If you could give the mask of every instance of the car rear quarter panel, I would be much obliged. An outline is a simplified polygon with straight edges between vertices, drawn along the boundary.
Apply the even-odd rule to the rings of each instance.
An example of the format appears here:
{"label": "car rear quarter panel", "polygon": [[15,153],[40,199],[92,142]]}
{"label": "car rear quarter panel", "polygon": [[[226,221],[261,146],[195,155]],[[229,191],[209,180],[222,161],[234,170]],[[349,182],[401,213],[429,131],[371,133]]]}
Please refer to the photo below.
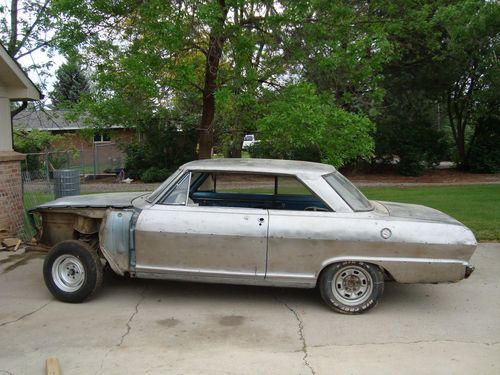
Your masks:
{"label": "car rear quarter panel", "polygon": [[[358,260],[380,265],[398,282],[413,283],[452,282],[464,278],[466,265],[477,245],[471,231],[462,225],[397,219],[373,212],[367,213],[289,212],[271,210],[269,222],[268,263],[266,280],[289,278],[296,278],[316,280],[321,270],[330,264],[346,260]],[[386,228],[391,231],[391,236],[386,239],[382,238],[381,231]]]}

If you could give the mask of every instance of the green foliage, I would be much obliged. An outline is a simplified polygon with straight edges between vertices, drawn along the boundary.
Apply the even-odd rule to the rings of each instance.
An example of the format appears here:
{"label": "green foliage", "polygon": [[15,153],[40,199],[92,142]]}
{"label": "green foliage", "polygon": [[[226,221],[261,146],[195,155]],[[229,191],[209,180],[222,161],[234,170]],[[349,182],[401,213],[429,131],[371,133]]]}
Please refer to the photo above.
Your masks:
{"label": "green foliage", "polygon": [[350,113],[338,107],[328,94],[318,95],[313,85],[304,83],[287,87],[279,93],[274,93],[271,99],[263,110],[264,115],[258,120],[257,125],[261,142],[261,150],[269,150],[272,157],[291,158],[318,159],[322,162],[339,167],[358,158],[368,159],[372,155],[373,147],[372,133],[375,128],[369,119],[361,115]]}
{"label": "green foliage", "polygon": [[48,132],[43,132],[36,129],[29,132],[14,132],[14,149],[21,153],[38,153],[43,151],[49,149],[54,141],[60,140],[63,138],[57,135],[53,135]]}
{"label": "green foliage", "polygon": [[38,155],[31,155],[47,151],[51,148],[52,143],[62,139],[62,137],[57,135],[52,135],[48,132],[43,132],[35,129],[29,132],[14,132],[14,148],[16,151],[24,154],[28,154],[26,158],[26,164],[22,163],[24,168],[30,171],[38,171],[43,169],[43,158]]}
{"label": "green foliage", "polygon": [[499,147],[500,143],[500,120],[498,117],[488,116],[479,119],[477,129],[475,141],[473,142],[468,160],[468,166],[471,171],[481,173],[500,173],[500,151]]}
{"label": "green foliage", "polygon": [[[155,0],[146,2],[122,1],[116,3],[58,0],[54,4],[64,22],[58,35],[62,48],[73,50],[76,46],[88,61],[97,61],[93,78],[95,91],[85,104],[86,110],[108,125],[125,124],[133,126],[142,119],[166,107],[186,110],[185,113],[197,118],[200,127],[214,133],[216,146],[227,156],[239,156],[241,152],[241,138],[246,133],[255,131],[260,112],[262,96],[284,86],[294,85],[297,80],[312,82],[329,103],[335,123],[344,125],[335,130],[335,140],[346,136],[345,144],[352,139],[356,121],[359,125],[359,134],[366,134],[367,123],[366,114],[376,113],[375,104],[380,102],[383,92],[380,88],[382,63],[390,58],[391,47],[384,28],[385,20],[382,12],[380,22],[372,20],[379,4],[373,8],[340,2],[299,0],[275,2],[253,0],[249,1],[203,2],[192,1],[180,2]],[[367,156],[365,137],[361,135],[360,150],[355,150],[345,158],[336,159],[321,150],[321,159],[341,163],[358,155]],[[316,140],[298,148],[304,150],[315,149]],[[214,47],[221,48],[220,60],[214,61]],[[211,74],[216,76],[213,86],[206,86]],[[215,109],[212,101],[202,100],[212,93],[215,97]],[[349,112],[360,114],[359,118],[348,116]],[[349,154],[349,150],[345,149],[334,151]],[[219,41],[215,46],[212,41],[218,37]],[[204,117],[209,122],[201,124]]]}
{"label": "green foliage", "polygon": [[63,168],[67,166],[71,158],[78,154],[78,150],[72,145],[68,147],[65,141],[73,135],[53,135],[48,132],[35,129],[28,132],[14,132],[14,149],[21,153],[28,154],[26,158],[26,164],[23,163],[23,168],[32,172],[41,171],[45,167],[43,165],[45,157],[42,153],[48,153],[48,166],[50,170]]}
{"label": "green foliage", "polygon": [[121,146],[126,154],[125,168],[127,176],[135,179],[139,179],[144,177],[150,181],[157,179],[156,181],[162,180],[164,175],[174,170],[182,164],[195,158],[196,152],[196,135],[194,131],[187,129],[180,131],[173,124],[169,124],[164,118],[160,118],[154,117],[144,122],[140,128],[144,130],[141,133],[143,140],[129,144],[125,144]]}
{"label": "green foliage", "polygon": [[433,121],[434,117],[439,114],[436,105],[422,96],[418,96],[419,92],[415,88],[411,96],[401,92],[398,96],[393,96],[397,91],[390,91],[386,99],[392,105],[383,111],[383,117],[379,118],[375,141],[376,145],[375,152],[379,159],[391,161],[394,155],[399,156],[398,170],[400,174],[410,176],[417,176],[422,174],[426,168],[438,164],[441,160],[448,159],[450,147],[447,134]]}
{"label": "green foliage", "polygon": [[167,179],[174,171],[175,170],[170,170],[165,168],[151,167],[142,173],[140,177],[141,181],[146,183],[161,182]]}

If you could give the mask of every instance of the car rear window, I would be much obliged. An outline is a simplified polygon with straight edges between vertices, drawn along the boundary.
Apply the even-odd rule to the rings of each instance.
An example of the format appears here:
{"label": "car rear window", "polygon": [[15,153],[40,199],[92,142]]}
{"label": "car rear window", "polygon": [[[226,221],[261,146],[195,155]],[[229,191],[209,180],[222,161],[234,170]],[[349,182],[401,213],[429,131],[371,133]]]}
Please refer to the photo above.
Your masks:
{"label": "car rear window", "polygon": [[323,176],[328,183],[344,200],[354,211],[369,211],[373,209],[373,207],[369,200],[348,180],[341,174],[337,172],[334,172],[327,175]]}

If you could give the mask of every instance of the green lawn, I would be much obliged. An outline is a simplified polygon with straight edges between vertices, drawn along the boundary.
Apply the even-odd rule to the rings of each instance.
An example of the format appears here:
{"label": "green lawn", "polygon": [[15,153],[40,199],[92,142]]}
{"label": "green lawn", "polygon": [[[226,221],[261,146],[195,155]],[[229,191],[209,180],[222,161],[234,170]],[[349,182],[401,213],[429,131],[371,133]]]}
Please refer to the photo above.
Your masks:
{"label": "green lawn", "polygon": [[489,241],[500,240],[500,185],[463,185],[458,186],[414,187],[396,187],[362,188],[363,193],[370,199],[375,200],[382,200],[409,203],[422,204],[442,211],[457,219],[472,229],[478,240]]}

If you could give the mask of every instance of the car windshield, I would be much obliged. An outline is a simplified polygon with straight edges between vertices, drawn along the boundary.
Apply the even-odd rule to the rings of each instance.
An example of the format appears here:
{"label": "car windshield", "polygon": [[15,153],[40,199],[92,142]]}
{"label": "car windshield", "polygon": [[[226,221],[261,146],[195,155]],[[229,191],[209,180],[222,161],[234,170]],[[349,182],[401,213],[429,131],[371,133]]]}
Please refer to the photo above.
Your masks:
{"label": "car windshield", "polygon": [[244,141],[251,141],[253,140],[253,136],[251,135],[247,135],[244,137]]}
{"label": "car windshield", "polygon": [[337,172],[334,172],[327,175],[323,176],[328,183],[346,202],[354,211],[369,211],[373,209],[373,207],[369,200],[348,180],[341,174]]}
{"label": "car windshield", "polygon": [[181,169],[180,169],[175,172],[169,177],[155,190],[149,195],[146,199],[147,202],[152,203],[165,189],[182,171]]}

